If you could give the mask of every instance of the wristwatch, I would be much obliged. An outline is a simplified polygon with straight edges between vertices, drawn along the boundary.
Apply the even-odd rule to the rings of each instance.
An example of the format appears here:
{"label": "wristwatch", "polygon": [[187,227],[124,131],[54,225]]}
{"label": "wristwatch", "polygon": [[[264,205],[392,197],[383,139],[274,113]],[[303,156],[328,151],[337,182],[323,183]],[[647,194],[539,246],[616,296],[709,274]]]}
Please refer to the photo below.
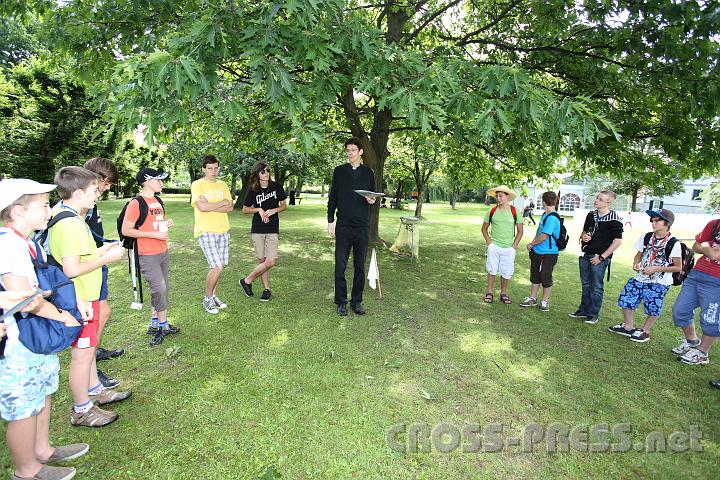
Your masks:
{"label": "wristwatch", "polygon": [[606,259],[607,258],[602,255],[599,255],[599,257],[601,261],[605,261]]}

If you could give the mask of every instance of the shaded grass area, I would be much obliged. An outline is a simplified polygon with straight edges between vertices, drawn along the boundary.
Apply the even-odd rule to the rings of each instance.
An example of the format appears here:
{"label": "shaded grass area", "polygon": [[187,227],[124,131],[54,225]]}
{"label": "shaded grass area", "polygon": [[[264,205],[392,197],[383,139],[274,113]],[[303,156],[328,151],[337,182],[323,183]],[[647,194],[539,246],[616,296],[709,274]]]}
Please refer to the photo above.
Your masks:
{"label": "shaded grass area", "polygon": [[[207,265],[192,236],[192,211],[185,196],[167,196],[166,207],[177,225],[171,232],[171,321],[184,331],[152,349],[144,332],[149,316],[149,299],[143,312],[128,310],[133,295],[125,263],[111,266],[111,305],[114,310],[103,344],[128,350],[125,356],[101,365],[135,392],[131,399],[115,406],[121,420],[101,431],[68,426],[71,399],[67,382],[67,353],[62,357],[61,388],[54,397],[51,436],[55,444],[79,441],[91,442],[91,452],[76,463],[82,478],[99,478],[112,472],[113,478],[194,479],[260,478],[325,479],[366,478],[388,479],[503,478],[714,478],[720,457],[720,392],[708,389],[707,381],[720,375],[713,353],[709,367],[680,365],[669,351],[681,339],[667,307],[648,344],[635,344],[605,330],[622,319],[616,296],[631,273],[632,243],[644,230],[632,229],[613,263],[600,322],[592,327],[566,316],[578,306],[580,291],[574,246],[560,256],[550,313],[520,308],[517,304],[529,291],[529,261],[521,252],[510,290],[515,305],[484,304],[485,274],[480,220],[486,208],[465,203],[453,212],[447,205],[425,204],[423,212],[429,221],[421,225],[420,262],[412,263],[378,251],[384,299],[368,288],[364,302],[369,315],[338,318],[333,305],[333,241],[325,233],[325,208],[320,198],[311,198],[281,214],[280,260],[271,274],[272,302],[245,298],[237,282],[255,265],[249,233],[250,216],[232,213],[231,263],[221,281],[220,296],[230,307],[213,317],[200,306]],[[703,433],[703,453],[594,453],[574,451],[547,454],[543,443],[532,453],[520,453],[516,447],[499,452],[398,453],[387,447],[387,430],[399,423],[504,424],[508,436],[519,435],[526,424],[632,424],[631,441],[643,441],[649,432],[687,431],[696,424]],[[381,237],[393,241],[403,212],[382,209]],[[108,200],[100,205],[108,229],[124,202]],[[0,454],[4,472],[11,473],[10,457],[3,443]],[[675,286],[665,303],[670,307],[678,292]],[[574,239],[579,232],[573,222],[569,231]]]}

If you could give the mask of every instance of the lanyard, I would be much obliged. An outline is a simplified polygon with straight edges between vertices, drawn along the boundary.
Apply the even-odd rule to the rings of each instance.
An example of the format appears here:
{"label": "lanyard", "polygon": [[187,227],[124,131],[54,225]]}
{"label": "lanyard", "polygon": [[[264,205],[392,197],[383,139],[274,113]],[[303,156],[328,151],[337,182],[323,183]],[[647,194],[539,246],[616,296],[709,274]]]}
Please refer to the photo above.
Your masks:
{"label": "lanyard", "polygon": [[656,238],[654,234],[652,235],[650,245],[650,253],[648,257],[647,264],[649,266],[653,265],[653,261],[657,258],[657,255],[661,248],[661,247],[665,248],[664,247],[668,240],[670,235],[669,231],[664,237],[656,242]]}
{"label": "lanyard", "polygon": [[30,253],[33,258],[33,259],[37,259],[37,253],[33,245],[31,245],[27,238],[18,231],[13,227],[8,224],[5,224],[4,227],[8,228],[21,238],[28,244],[28,248]]}

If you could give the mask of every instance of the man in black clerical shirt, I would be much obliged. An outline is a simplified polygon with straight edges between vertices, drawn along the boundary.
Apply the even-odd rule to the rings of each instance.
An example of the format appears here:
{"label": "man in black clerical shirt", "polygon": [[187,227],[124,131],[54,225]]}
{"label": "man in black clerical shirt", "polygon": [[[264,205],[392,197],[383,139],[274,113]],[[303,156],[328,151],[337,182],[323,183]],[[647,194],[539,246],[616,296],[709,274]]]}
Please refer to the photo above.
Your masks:
{"label": "man in black clerical shirt", "polygon": [[[376,199],[365,197],[355,192],[355,190],[375,191],[375,178],[373,170],[361,164],[361,157],[363,153],[362,144],[358,138],[352,137],[345,142],[345,146],[349,163],[334,168],[328,203],[328,234],[336,237],[335,266],[335,295],[334,299],[339,315],[347,316],[347,287],[345,272],[351,248],[353,252],[354,275],[350,302],[352,310],[359,316],[365,313],[362,303],[362,298],[365,279],[365,260],[369,239],[369,209]],[[337,221],[334,220],[337,209]]]}

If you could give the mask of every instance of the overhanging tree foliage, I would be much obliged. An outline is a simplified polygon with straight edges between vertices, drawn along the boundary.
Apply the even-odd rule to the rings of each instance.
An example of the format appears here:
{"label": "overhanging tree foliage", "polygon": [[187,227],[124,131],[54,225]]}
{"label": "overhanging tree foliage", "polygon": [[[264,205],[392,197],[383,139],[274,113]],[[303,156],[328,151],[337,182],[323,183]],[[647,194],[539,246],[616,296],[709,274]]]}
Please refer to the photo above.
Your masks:
{"label": "overhanging tree foliage", "polygon": [[[111,86],[102,100],[115,119],[129,126],[145,122],[153,134],[168,132],[187,122],[191,112],[201,111],[214,118],[220,130],[236,119],[255,118],[259,112],[281,116],[292,125],[295,146],[308,150],[325,139],[327,118],[343,117],[347,130],[336,135],[355,134],[364,142],[364,162],[375,169],[379,189],[382,185],[390,135],[407,128],[451,136],[484,154],[494,167],[531,174],[551,172],[566,147],[583,161],[607,169],[624,167],[606,154],[617,143],[613,123],[630,139],[648,138],[670,158],[682,158],[693,172],[706,169],[714,162],[718,144],[718,108],[717,35],[719,19],[712,2],[638,2],[537,0],[533,1],[392,0],[377,3],[335,0],[292,0],[254,4],[248,2],[184,0],[157,2],[145,0],[106,0],[53,4],[47,17],[57,22],[56,41],[76,54],[87,78],[102,79]],[[378,208],[374,209],[372,236],[376,241]]]}

